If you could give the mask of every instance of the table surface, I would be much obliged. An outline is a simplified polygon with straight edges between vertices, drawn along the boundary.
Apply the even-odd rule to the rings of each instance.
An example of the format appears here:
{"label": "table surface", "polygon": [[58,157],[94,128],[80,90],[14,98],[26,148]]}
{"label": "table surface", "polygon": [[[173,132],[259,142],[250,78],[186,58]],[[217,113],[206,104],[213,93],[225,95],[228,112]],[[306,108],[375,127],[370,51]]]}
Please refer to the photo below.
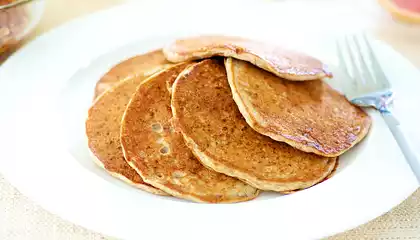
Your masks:
{"label": "table surface", "polygon": [[[35,239],[72,239],[79,240],[113,239],[72,224],[46,211],[21,194],[14,188],[0,175],[0,231],[0,239],[8,240]],[[401,204],[386,214],[368,223],[350,231],[334,236],[328,239],[420,239],[420,188],[409,198]],[[387,13],[371,2],[372,9],[369,13],[369,22],[373,34],[392,46],[420,68],[420,26],[412,26],[395,23]],[[70,1],[62,0],[47,0],[45,12],[39,25],[27,41],[31,40],[37,36],[73,18],[126,2],[128,0],[74,0]]]}

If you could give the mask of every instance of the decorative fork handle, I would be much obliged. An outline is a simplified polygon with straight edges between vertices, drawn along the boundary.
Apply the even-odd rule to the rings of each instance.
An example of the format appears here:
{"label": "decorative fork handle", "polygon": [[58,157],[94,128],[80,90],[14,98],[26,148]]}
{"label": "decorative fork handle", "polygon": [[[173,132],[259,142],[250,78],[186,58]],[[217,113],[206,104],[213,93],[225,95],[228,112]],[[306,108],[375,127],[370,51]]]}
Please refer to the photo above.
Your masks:
{"label": "decorative fork handle", "polygon": [[411,148],[406,138],[399,125],[399,123],[397,119],[393,116],[391,112],[387,111],[381,113],[385,121],[393,135],[400,148],[413,172],[416,177],[419,184],[420,184],[420,162],[414,152]]}

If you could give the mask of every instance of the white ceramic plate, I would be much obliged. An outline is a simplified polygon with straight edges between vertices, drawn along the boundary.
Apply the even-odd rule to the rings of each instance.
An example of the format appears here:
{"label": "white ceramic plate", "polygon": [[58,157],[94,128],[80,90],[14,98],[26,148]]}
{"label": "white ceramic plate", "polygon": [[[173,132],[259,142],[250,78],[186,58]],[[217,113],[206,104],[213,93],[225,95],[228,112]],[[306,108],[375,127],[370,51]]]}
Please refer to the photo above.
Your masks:
{"label": "white ceramic plate", "polygon": [[[312,188],[290,195],[264,194],[256,200],[243,203],[215,205],[193,203],[166,197],[155,196],[130,187],[109,176],[91,162],[84,135],[84,122],[87,109],[92,100],[94,84],[111,66],[128,57],[154,49],[179,36],[204,33],[217,33],[247,36],[273,42],[284,42],[291,47],[308,52],[328,62],[335,63],[334,40],[331,35],[321,34],[309,26],[313,21],[293,21],[293,10],[276,4],[268,6],[258,4],[248,7],[224,3],[222,12],[229,13],[224,17],[209,17],[213,12],[222,11],[212,6],[204,6],[200,3],[178,8],[176,12],[174,6],[159,7],[155,5],[126,5],[74,21],[39,38],[21,50],[0,67],[0,144],[1,148],[0,171],[18,189],[48,210],[68,220],[99,232],[126,239],[174,238],[193,239],[198,237],[206,239],[224,238],[235,239],[259,239],[263,237],[285,239],[312,239],[331,235],[355,227],[384,213],[405,199],[418,187],[398,147],[380,116],[375,111],[370,111],[374,123],[369,135],[363,142],[340,158],[340,169],[333,178]],[[418,130],[413,130],[418,117],[414,103],[420,102],[415,90],[420,88],[420,75],[415,68],[389,47],[374,40],[375,50],[400,96],[397,105],[401,120],[406,129],[412,129],[412,136],[420,136]],[[345,80],[337,71],[336,83]],[[292,31],[306,25],[309,31]],[[290,21],[284,29],[278,25]]]}

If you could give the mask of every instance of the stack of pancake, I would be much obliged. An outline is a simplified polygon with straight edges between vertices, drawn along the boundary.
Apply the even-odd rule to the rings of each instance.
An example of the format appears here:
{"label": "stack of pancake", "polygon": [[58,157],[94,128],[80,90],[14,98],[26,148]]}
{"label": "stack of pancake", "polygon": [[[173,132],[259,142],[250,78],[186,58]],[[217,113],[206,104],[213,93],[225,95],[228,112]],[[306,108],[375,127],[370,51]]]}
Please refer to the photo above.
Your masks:
{"label": "stack of pancake", "polygon": [[156,194],[167,195],[199,202],[217,203],[246,201],[255,198],[261,190],[288,193],[308,188],[330,177],[338,165],[338,157],[363,139],[367,135],[372,120],[362,109],[353,105],[341,94],[326,84],[323,79],[333,76],[326,69],[323,63],[312,57],[275,46],[243,38],[222,36],[201,36],[176,41],[161,49],[122,62],[109,71],[97,84],[95,101],[89,111],[86,126],[89,147],[99,165],[112,175],[138,188]]}

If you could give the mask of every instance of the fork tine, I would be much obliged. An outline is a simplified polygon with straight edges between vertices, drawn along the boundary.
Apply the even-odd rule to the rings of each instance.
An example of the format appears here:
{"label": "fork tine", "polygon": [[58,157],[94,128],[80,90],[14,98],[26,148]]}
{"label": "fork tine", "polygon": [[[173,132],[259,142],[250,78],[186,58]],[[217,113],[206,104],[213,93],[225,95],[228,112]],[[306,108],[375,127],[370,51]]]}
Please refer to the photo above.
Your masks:
{"label": "fork tine", "polygon": [[390,85],[389,81],[383,71],[376,57],[373,52],[372,48],[368,39],[367,38],[366,34],[362,34],[362,37],[367,47],[367,51],[369,59],[371,60],[371,64],[373,71],[374,76],[375,76],[377,82],[383,84],[381,85],[384,89],[390,87]]}
{"label": "fork tine", "polygon": [[[346,57],[350,54],[346,51],[345,42],[341,38],[336,40],[336,54],[338,58],[338,65],[339,67],[346,76],[350,76],[352,75],[350,71],[350,70],[352,66],[348,66],[348,60]],[[353,78],[351,78],[346,81],[332,81],[328,84],[330,84],[341,90],[346,89],[347,91],[342,93],[344,94],[350,98],[354,97],[357,93],[357,89],[360,87],[358,82]]]}
{"label": "fork tine", "polygon": [[340,46],[339,41],[336,41],[336,51],[338,56],[339,64],[340,68],[344,71],[346,71],[346,73],[349,73],[347,68],[343,52]]}
{"label": "fork tine", "polygon": [[352,37],[352,39],[355,44],[358,54],[356,54],[360,63],[360,74],[362,78],[362,79],[366,84],[371,83],[371,82],[376,83],[376,79],[372,76],[370,71],[368,67],[369,66],[367,62],[363,56],[363,51],[362,47],[357,38],[354,34]]}
{"label": "fork tine", "polygon": [[[358,65],[355,60],[354,53],[351,48],[350,43],[347,37],[345,37],[345,44],[349,57],[351,65],[352,71],[351,71],[353,78],[354,78],[361,81],[356,81],[354,82],[358,85],[361,83],[359,82],[364,83],[364,79],[362,77],[360,72],[358,68]],[[356,52],[356,54],[360,54],[358,53]]]}

